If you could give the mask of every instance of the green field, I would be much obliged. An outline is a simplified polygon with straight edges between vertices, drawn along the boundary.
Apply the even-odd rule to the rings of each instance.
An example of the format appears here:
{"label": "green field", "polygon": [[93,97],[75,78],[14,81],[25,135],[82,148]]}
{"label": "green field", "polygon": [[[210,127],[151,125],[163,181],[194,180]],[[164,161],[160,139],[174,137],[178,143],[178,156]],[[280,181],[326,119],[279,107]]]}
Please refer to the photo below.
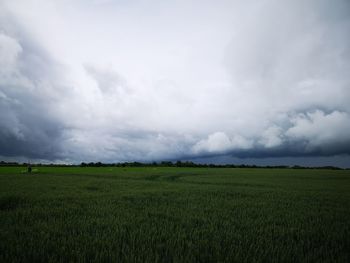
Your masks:
{"label": "green field", "polygon": [[350,262],[350,170],[249,169],[227,168],[170,168],[152,167],[144,168],[44,167],[34,168],[34,174],[22,174],[24,167],[0,167],[0,262],[190,262]]}

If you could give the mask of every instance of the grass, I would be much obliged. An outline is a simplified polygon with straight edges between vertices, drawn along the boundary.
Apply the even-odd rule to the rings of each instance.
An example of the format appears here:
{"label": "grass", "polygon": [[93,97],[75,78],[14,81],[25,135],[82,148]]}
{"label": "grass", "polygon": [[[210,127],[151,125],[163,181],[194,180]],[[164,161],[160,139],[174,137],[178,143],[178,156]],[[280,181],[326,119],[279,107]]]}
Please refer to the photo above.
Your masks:
{"label": "grass", "polygon": [[213,262],[350,262],[350,171],[274,169],[154,168],[40,167],[32,174],[22,174],[23,167],[0,167],[0,262]]}

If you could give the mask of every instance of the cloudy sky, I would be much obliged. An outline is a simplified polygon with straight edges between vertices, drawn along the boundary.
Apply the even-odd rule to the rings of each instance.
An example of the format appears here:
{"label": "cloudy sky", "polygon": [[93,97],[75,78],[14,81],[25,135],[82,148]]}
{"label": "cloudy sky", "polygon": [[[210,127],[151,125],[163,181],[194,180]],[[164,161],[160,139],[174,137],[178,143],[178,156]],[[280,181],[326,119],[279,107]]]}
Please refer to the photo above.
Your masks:
{"label": "cloudy sky", "polygon": [[0,159],[63,162],[99,161],[110,162],[130,161],[191,160],[239,163],[329,165],[350,166],[350,2],[346,0],[259,0],[237,1],[232,0],[204,1],[181,0],[175,1],[153,0],[0,0]]}

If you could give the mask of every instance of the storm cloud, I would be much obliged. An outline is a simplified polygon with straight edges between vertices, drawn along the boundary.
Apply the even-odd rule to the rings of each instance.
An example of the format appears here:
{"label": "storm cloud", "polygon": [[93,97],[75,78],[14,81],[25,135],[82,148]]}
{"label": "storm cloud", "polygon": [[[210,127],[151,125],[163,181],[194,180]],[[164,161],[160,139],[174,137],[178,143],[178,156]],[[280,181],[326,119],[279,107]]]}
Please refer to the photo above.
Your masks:
{"label": "storm cloud", "polygon": [[350,1],[335,0],[285,1],[270,0],[258,1],[143,1],[35,1],[5,0],[0,2],[0,157],[5,158],[72,162],[89,161],[117,162],[122,161],[151,161],[202,158],[250,158],[319,157],[350,156]]}

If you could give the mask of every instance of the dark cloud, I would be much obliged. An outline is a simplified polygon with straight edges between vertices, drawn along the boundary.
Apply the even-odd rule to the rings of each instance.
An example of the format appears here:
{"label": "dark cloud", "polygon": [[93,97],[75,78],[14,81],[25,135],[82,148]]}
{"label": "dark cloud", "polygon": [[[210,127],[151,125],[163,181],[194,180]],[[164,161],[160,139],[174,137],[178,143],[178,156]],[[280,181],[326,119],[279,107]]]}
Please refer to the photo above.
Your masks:
{"label": "dark cloud", "polygon": [[18,29],[15,37],[2,28],[0,35],[0,57],[1,61],[0,78],[0,155],[5,156],[25,156],[29,158],[36,158],[53,160],[60,157],[61,149],[62,124],[60,120],[53,111],[54,106],[61,99],[57,96],[60,91],[60,87],[55,87],[55,69],[52,59],[47,56],[47,54],[23,35],[21,36]]}

